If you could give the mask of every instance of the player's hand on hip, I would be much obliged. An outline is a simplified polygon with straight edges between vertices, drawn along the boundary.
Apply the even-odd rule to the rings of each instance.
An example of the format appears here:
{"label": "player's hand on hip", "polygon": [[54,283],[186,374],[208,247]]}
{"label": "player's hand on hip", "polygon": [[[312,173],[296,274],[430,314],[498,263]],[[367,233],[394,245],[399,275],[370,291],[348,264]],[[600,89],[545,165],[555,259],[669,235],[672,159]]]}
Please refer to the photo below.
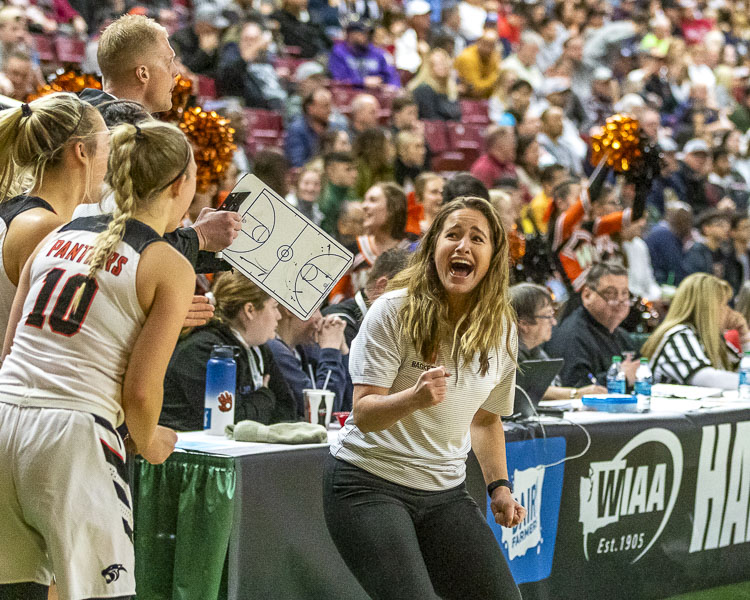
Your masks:
{"label": "player's hand on hip", "polygon": [[419,408],[425,408],[439,404],[445,399],[447,378],[451,376],[444,367],[440,366],[422,373],[414,387],[414,396],[417,402]]}
{"label": "player's hand on hip", "polygon": [[149,446],[145,450],[141,450],[141,454],[145,460],[152,464],[161,464],[169,457],[174,450],[177,439],[177,435],[172,429],[160,426],[157,426],[155,433]]}
{"label": "player's hand on hip", "polygon": [[195,295],[188,311],[183,327],[187,328],[192,327],[197,327],[205,324],[214,316],[214,307],[206,296],[200,295]]}
{"label": "player's hand on hip", "polygon": [[192,227],[198,235],[201,250],[212,252],[217,252],[229,247],[239,234],[242,224],[239,214],[233,211],[218,210],[206,207],[202,209]]}
{"label": "player's hand on hip", "polygon": [[519,504],[512,496],[511,491],[506,487],[502,486],[494,489],[491,501],[491,508],[497,524],[506,527],[514,527],[521,523],[526,516],[526,509]]}

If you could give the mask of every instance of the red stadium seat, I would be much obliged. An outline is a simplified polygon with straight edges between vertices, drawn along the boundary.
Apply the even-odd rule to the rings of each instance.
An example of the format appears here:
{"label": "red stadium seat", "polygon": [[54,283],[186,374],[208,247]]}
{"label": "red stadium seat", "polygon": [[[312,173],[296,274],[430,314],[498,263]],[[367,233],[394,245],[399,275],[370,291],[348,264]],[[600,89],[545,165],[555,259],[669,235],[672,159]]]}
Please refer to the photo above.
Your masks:
{"label": "red stadium seat", "polygon": [[473,123],[486,125],[490,123],[489,112],[489,103],[485,100],[461,100],[460,103],[463,123]]}
{"label": "red stadium seat", "polygon": [[85,42],[80,40],[63,36],[57,36],[54,40],[54,45],[56,54],[59,61],[65,63],[74,63],[79,64],[83,61],[85,54]]}
{"label": "red stadium seat", "polygon": [[333,105],[342,110],[342,112],[347,112],[354,98],[363,92],[363,90],[355,87],[343,85],[339,85],[331,84],[330,89],[333,99]]}
{"label": "red stadium seat", "polygon": [[432,159],[432,170],[439,173],[456,172],[469,170],[473,161],[462,152],[445,152]]}
{"label": "red stadium seat", "polygon": [[43,34],[36,34],[32,36],[33,44],[40,61],[49,62],[57,61],[57,55],[56,55],[54,42],[52,38]]}
{"label": "red stadium seat", "polygon": [[279,76],[289,80],[293,80],[297,69],[306,60],[294,57],[279,57],[273,60],[273,64]]}
{"label": "red stadium seat", "polygon": [[[280,134],[283,130],[283,119],[281,114],[275,111],[259,109],[251,109],[249,108],[244,110],[247,121],[248,131],[252,136],[256,134],[267,137],[273,135]],[[264,132],[269,132],[268,136]]]}
{"label": "red stadium seat", "polygon": [[428,146],[433,153],[439,153],[447,151],[449,148],[448,136],[445,121],[438,120],[436,121],[422,121],[424,125],[425,139]]}
{"label": "red stadium seat", "polygon": [[448,139],[451,149],[476,148],[481,148],[483,143],[483,130],[486,128],[482,125],[454,122],[447,122]]}
{"label": "red stadium seat", "polygon": [[202,98],[214,99],[217,98],[217,93],[215,80],[211,78],[202,75],[198,75],[198,95]]}

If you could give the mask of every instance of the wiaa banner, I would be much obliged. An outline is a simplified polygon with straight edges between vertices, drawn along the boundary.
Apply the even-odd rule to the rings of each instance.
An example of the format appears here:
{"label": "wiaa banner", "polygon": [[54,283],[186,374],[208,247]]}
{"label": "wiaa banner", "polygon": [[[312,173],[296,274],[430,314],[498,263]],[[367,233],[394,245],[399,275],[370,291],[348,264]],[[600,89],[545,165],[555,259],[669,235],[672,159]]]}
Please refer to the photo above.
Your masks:
{"label": "wiaa banner", "polygon": [[540,598],[557,600],[591,598],[654,599],[750,579],[750,410],[710,410],[666,417],[640,417],[632,420],[586,425],[592,437],[592,447],[584,457],[553,467],[542,467],[585,448],[584,432],[570,425],[547,426],[547,439],[519,440],[511,432],[507,437],[509,474],[514,483],[516,496],[528,510],[527,519],[513,530],[496,527],[487,502],[487,517],[525,600]]}

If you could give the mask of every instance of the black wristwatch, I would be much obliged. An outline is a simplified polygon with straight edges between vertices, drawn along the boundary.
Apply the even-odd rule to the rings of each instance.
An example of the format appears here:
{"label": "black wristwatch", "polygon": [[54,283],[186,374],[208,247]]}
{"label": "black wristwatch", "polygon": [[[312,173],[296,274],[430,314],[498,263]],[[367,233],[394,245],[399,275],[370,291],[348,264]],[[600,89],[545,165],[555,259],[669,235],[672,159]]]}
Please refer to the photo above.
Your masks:
{"label": "black wristwatch", "polygon": [[491,498],[495,489],[499,487],[507,487],[513,494],[513,485],[509,480],[505,479],[499,479],[492,482],[487,485],[487,493]]}

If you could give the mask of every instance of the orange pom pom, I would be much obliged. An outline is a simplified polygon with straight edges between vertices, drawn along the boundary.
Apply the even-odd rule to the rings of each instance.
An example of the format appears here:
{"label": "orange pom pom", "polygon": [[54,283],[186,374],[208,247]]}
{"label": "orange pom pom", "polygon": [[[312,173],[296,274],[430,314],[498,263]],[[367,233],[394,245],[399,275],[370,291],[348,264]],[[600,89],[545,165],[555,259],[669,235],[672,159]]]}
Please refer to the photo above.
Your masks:
{"label": "orange pom pom", "polygon": [[71,70],[65,71],[60,69],[48,79],[48,83],[37,88],[36,92],[28,95],[25,102],[29,102],[46,95],[57,92],[68,92],[78,94],[86,88],[102,89],[102,85],[101,81],[96,75],[90,74],[84,74],[77,70]]}
{"label": "orange pom pom", "polygon": [[607,165],[611,167],[617,172],[628,172],[643,156],[640,128],[638,121],[628,115],[619,114],[609,117],[599,133],[592,136],[591,147],[592,147],[591,162],[595,167],[605,159]]}

